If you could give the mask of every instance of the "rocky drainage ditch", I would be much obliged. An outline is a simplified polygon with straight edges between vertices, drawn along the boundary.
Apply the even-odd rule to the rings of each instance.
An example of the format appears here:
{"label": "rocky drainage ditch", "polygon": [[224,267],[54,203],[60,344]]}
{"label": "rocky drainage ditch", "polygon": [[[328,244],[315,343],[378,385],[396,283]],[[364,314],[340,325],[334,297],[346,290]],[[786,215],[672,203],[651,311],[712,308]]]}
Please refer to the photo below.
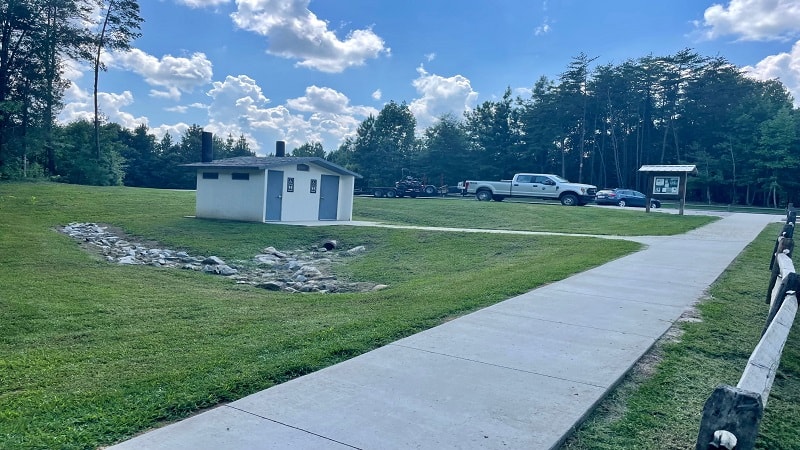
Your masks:
{"label": "rocky drainage ditch", "polygon": [[385,289],[388,285],[362,282],[350,282],[338,279],[332,272],[332,266],[343,263],[346,258],[357,256],[367,251],[363,245],[344,250],[337,249],[336,241],[327,241],[319,245],[313,245],[308,249],[300,249],[292,251],[283,251],[270,246],[265,248],[250,261],[227,262],[216,256],[203,256],[191,255],[186,252],[160,248],[134,241],[119,230],[107,225],[92,223],[71,223],[58,230],[79,242],[84,249],[100,255],[108,262],[126,265],[147,265],[165,268],[191,270],[228,278],[239,284],[247,284],[268,290],[292,293],[324,293],[365,292]]}

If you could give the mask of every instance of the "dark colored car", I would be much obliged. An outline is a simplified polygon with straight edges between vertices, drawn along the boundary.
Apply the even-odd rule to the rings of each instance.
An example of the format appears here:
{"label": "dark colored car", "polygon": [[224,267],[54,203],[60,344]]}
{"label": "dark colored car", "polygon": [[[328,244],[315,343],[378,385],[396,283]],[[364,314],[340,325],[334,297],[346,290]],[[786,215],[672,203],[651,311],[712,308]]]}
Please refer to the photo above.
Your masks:
{"label": "dark colored car", "polygon": [[[599,205],[616,205],[622,207],[628,206],[641,207],[645,207],[647,199],[643,193],[633,190],[616,188],[618,189],[606,189],[597,191],[595,202]],[[655,199],[650,199],[651,204],[651,208],[660,208],[661,204],[659,200]]]}

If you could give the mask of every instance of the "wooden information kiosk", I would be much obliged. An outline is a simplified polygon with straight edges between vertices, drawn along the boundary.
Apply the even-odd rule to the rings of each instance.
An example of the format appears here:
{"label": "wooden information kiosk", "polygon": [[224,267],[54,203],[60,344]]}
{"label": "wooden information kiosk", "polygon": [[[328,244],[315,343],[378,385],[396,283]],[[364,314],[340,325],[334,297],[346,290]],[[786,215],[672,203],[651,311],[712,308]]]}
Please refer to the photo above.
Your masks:
{"label": "wooden information kiosk", "polygon": [[687,179],[689,175],[697,175],[697,170],[695,165],[644,165],[638,171],[648,175],[647,188],[645,194],[647,198],[646,207],[646,211],[650,212],[650,199],[654,198],[675,200],[679,200],[679,214],[684,215]]}

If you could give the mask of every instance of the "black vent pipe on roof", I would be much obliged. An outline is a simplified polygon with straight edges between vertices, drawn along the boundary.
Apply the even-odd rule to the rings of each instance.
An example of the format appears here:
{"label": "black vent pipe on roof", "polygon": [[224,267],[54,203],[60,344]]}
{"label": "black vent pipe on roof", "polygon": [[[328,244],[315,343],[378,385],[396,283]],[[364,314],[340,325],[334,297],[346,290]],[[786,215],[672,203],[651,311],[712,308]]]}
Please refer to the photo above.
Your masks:
{"label": "black vent pipe on roof", "polygon": [[275,156],[278,157],[285,157],[285,141],[276,141],[276,147]]}
{"label": "black vent pipe on roof", "polygon": [[206,163],[213,161],[213,135],[211,132],[207,132],[203,131],[201,138],[201,162]]}

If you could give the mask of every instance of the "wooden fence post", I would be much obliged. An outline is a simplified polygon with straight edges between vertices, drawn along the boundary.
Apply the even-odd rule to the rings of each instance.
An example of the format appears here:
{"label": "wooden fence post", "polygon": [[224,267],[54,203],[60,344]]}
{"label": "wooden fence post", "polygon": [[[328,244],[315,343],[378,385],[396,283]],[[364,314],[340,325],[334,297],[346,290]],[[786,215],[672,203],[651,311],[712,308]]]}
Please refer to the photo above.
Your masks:
{"label": "wooden fence post", "polygon": [[756,438],[760,421],[763,415],[763,406],[760,395],[734,387],[726,385],[719,385],[705,403],[700,429],[696,446],[696,450],[722,449],[733,450],[733,447],[728,448],[715,440],[715,432],[722,430],[732,433],[736,438],[735,450],[749,450],[754,448]]}
{"label": "wooden fence post", "polygon": [[800,289],[800,278],[795,271],[791,256],[793,248],[793,234],[796,218],[796,211],[791,203],[787,209],[787,221],[776,241],[770,265],[771,273],[767,295],[767,302],[770,306],[768,317],[760,340],[750,357],[737,386],[719,385],[705,403],[695,450],[721,449],[732,450],[750,450],[754,448],[759,426],[780,361],[782,352],[795,318],[798,308],[797,294]]}
{"label": "wooden fence post", "polygon": [[777,291],[778,292],[771,292],[772,297],[768,316],[763,330],[762,331],[762,337],[765,335],[769,327],[783,305],[786,296],[797,292],[797,288],[800,284],[797,273],[792,272],[786,275]]}

